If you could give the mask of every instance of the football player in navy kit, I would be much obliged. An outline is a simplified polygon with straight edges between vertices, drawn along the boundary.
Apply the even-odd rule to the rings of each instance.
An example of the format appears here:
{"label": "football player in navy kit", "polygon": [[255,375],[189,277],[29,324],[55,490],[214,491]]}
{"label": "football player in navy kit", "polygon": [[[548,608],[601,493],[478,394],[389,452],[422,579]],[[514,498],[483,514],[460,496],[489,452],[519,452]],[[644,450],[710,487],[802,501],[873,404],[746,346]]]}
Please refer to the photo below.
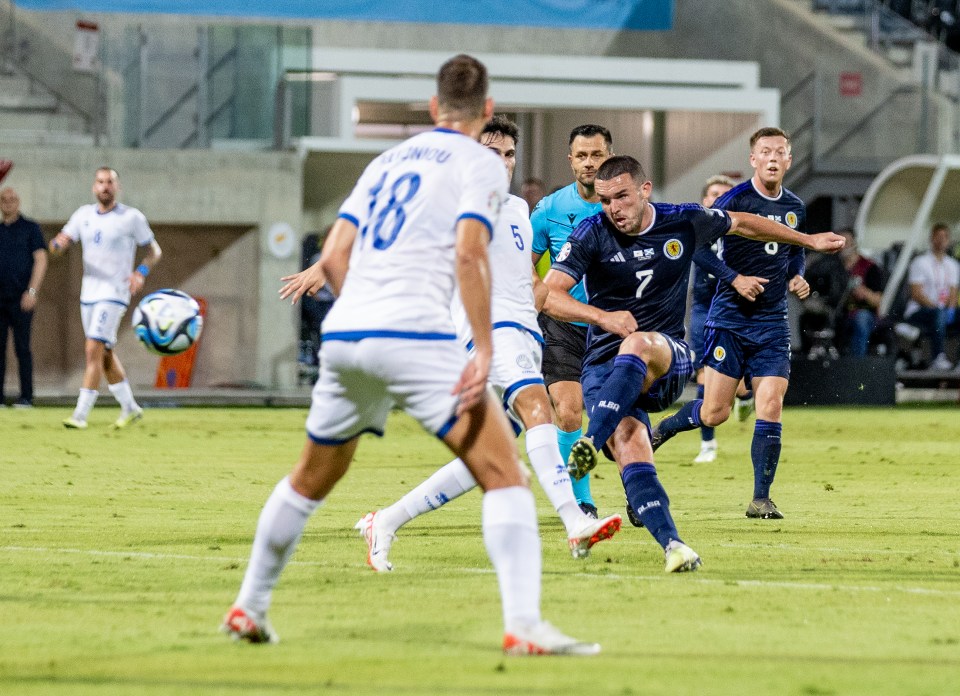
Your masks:
{"label": "football player in navy kit", "polygon": [[[835,252],[843,246],[843,238],[835,234],[803,235],[786,226],[752,214],[704,208],[697,204],[674,205],[649,202],[652,185],[639,162],[630,156],[613,156],[600,166],[595,180],[603,211],[581,222],[561,251],[545,280],[551,291],[544,310],[559,319],[590,324],[581,380],[590,421],[587,433],[574,446],[567,464],[573,476],[582,476],[596,466],[599,447],[617,462],[627,497],[639,518],[665,551],[665,572],[693,571],[700,565],[699,555],[682,542],[669,511],[669,501],[654,468],[648,411],[662,411],[677,399],[693,372],[693,354],[683,339],[688,278],[695,249],[706,246],[730,232],[760,240],[802,245],[821,251]],[[577,302],[568,292],[584,277],[588,304]],[[755,299],[763,290],[758,282],[747,293]]]}
{"label": "football player in navy kit", "polygon": [[[675,415],[662,421],[654,432],[654,449],[677,433],[703,425],[715,427],[728,419],[738,382],[745,373],[751,375],[757,416],[751,450],[754,478],[753,498],[746,511],[749,518],[780,519],[784,516],[770,498],[770,489],[775,477],[781,449],[782,407],[790,373],[790,338],[787,317],[787,291],[804,300],[811,290],[804,278],[804,251],[799,247],[732,237],[723,241],[723,257],[726,264],[738,272],[768,278],[762,294],[753,302],[747,303],[725,287],[719,287],[706,322],[705,353],[705,396],[687,404]],[[785,224],[794,230],[804,230],[805,206],[797,196],[781,185],[791,162],[790,137],[779,128],[761,128],[750,138],[750,163],[754,170],[753,176],[718,198],[713,207],[720,209],[753,213]]]}

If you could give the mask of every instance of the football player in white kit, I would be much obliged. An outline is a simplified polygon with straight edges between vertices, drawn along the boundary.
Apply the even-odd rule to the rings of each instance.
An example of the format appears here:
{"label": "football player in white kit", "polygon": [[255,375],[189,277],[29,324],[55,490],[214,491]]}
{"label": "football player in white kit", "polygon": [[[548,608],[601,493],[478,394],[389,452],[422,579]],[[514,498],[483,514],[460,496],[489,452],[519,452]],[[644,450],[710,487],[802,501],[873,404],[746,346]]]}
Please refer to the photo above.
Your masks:
{"label": "football player in white kit", "polygon": [[[495,156],[476,141],[493,112],[484,65],[462,54],[442,65],[429,111],[437,128],[413,137],[380,155],[369,165],[342,206],[316,265],[288,278],[280,294],[295,301],[329,283],[339,298],[324,321],[319,375],[306,425],[308,439],[294,470],[275,487],[260,516],[248,567],[237,598],[221,629],[235,639],[261,643],[278,639],[266,618],[272,592],[310,517],[347,470],[363,432],[382,434],[391,407],[399,405],[461,458],[484,490],[482,525],[485,544],[498,576],[505,628],[503,651],[512,654],[597,654],[600,646],[567,637],[540,617],[541,553],[534,502],[503,411],[486,390],[492,357],[488,244],[508,188],[504,168]],[[458,285],[476,349],[472,360],[457,340],[449,305]]]}
{"label": "football player in white kit", "polygon": [[[585,558],[594,544],[615,534],[621,526],[621,515],[616,515],[600,520],[586,515],[578,505],[558,444],[556,428],[552,421],[549,398],[541,373],[542,343],[534,297],[535,281],[544,294],[548,291],[533,271],[529,252],[533,235],[527,203],[521,198],[508,194],[489,247],[492,290],[491,307],[494,349],[490,375],[490,385],[517,429],[526,429],[526,450],[535,474],[566,528],[569,547],[574,558]],[[454,459],[392,505],[364,516],[356,526],[368,544],[368,563],[376,572],[393,570],[388,555],[398,529],[419,515],[436,509],[474,488],[477,483],[462,460]],[[479,142],[501,157],[511,180],[516,163],[517,125],[497,115],[484,128]],[[460,341],[472,349],[470,327],[459,299],[455,295],[452,310]]]}
{"label": "football player in white kit", "polygon": [[[137,209],[120,204],[117,199],[120,188],[117,172],[109,167],[100,167],[96,172],[92,191],[98,203],[85,205],[75,211],[62,230],[50,241],[50,254],[59,255],[77,241],[82,245],[83,273],[80,298],[82,320],[85,334],[85,370],[77,403],[73,414],[62,422],[69,429],[87,429],[87,418],[97,399],[101,378],[106,375],[109,389],[123,409],[112,427],[122,428],[140,419],[144,413],[135,400],[123,367],[115,351],[117,332],[132,296],[141,291],[147,275],[161,257],[161,250],[143,213]],[[148,248],[139,266],[133,267],[138,246]]]}

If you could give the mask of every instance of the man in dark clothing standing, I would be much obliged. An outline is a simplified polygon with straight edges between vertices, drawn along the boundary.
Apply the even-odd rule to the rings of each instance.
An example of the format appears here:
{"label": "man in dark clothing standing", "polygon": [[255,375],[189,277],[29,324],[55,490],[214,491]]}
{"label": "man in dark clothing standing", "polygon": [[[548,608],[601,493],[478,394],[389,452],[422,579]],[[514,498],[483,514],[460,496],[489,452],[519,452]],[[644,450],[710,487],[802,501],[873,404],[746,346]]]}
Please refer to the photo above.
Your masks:
{"label": "man in dark clothing standing", "polygon": [[47,259],[45,245],[39,225],[35,222],[19,214],[20,201],[16,192],[10,187],[0,190],[0,279],[0,405],[4,405],[3,384],[6,371],[7,331],[12,328],[15,353],[18,361],[20,385],[20,396],[14,405],[21,407],[31,407],[33,398],[33,366],[30,342],[31,324],[39,290],[47,268]]}

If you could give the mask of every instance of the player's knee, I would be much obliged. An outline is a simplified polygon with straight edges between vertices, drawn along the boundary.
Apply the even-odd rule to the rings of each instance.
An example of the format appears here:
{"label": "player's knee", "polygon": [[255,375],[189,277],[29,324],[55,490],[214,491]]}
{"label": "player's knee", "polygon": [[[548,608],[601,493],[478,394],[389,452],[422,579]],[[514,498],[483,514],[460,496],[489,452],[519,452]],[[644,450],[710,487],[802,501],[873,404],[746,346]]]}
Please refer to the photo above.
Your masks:
{"label": "player's knee", "polygon": [[620,354],[631,354],[639,357],[649,364],[661,356],[662,352],[666,349],[666,345],[661,334],[654,332],[637,332],[625,338],[621,344]]}
{"label": "player's knee", "polygon": [[727,421],[731,412],[731,407],[728,405],[707,406],[705,402],[701,409],[700,418],[702,425],[709,427],[716,427]]}
{"label": "player's knee", "polygon": [[566,432],[572,432],[578,429],[582,426],[582,406],[578,403],[558,403],[554,402],[554,408],[556,413],[557,427]]}

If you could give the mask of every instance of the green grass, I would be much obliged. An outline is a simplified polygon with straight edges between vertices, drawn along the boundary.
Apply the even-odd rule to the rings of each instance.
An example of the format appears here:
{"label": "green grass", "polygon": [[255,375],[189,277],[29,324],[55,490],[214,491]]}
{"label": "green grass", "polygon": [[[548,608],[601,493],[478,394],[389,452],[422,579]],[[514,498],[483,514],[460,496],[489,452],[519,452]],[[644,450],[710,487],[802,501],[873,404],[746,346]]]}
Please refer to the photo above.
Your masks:
{"label": "green grass", "polygon": [[[783,454],[774,495],[786,520],[751,521],[742,517],[753,487],[749,451],[752,426],[733,423],[719,429],[720,457],[714,464],[690,465],[699,445],[697,435],[681,436],[658,453],[658,466],[683,537],[705,560],[698,574],[664,575],[661,552],[646,531],[627,528],[582,563],[568,558],[561,525],[537,490],[544,553],[544,615],[570,634],[604,644],[598,658],[504,658],[499,651],[501,624],[497,587],[479,535],[479,495],[474,493],[406,527],[393,548],[394,573],[379,575],[365,568],[365,547],[351,528],[361,514],[395,499],[447,460],[444,448],[404,416],[393,416],[385,439],[365,438],[353,469],[315,516],[276,592],[271,617],[283,641],[277,646],[237,645],[215,631],[239,586],[259,509],[277,480],[287,472],[303,444],[303,410],[155,409],[129,431],[109,432],[114,410],[95,409],[88,432],[66,431],[59,424],[63,409],[0,410],[0,694],[558,694],[774,694],[790,696],[955,694],[960,673],[960,419],[957,408],[891,409],[797,409],[786,412]],[[622,511],[623,493],[613,465],[604,463],[593,486],[601,512]]]}

